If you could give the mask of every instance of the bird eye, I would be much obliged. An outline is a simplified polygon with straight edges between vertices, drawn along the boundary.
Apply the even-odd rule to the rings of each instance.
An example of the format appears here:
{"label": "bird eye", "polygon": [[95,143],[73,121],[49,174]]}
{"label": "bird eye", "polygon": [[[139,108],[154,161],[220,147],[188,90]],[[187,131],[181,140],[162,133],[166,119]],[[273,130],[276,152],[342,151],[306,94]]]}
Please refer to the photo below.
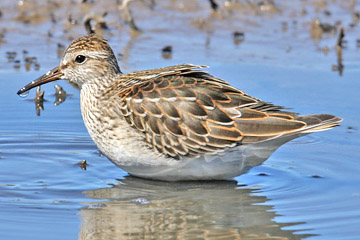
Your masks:
{"label": "bird eye", "polygon": [[84,62],[86,59],[86,57],[82,55],[78,55],[77,57],[76,55],[75,62],[80,64]]}

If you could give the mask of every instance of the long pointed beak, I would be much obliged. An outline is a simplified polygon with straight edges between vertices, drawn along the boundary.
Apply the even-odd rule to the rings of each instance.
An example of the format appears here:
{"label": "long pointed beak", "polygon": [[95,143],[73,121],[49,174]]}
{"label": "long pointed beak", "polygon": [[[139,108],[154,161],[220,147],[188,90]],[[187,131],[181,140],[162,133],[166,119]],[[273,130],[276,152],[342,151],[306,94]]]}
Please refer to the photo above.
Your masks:
{"label": "long pointed beak", "polygon": [[28,84],[24,87],[20,89],[17,93],[19,95],[24,93],[33,88],[46,83],[57,80],[62,79],[63,75],[59,70],[58,66],[57,68],[56,66],[55,68],[51,70],[45,74]]}

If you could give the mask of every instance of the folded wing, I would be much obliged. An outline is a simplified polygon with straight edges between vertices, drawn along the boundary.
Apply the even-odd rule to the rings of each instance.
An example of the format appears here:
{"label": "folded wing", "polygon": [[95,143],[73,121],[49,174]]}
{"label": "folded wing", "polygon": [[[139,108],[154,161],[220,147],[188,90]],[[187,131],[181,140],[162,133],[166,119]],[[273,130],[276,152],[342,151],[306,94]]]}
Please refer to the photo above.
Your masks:
{"label": "folded wing", "polygon": [[129,124],[143,133],[148,144],[158,152],[180,160],[183,156],[196,157],[203,153],[215,154],[228,148],[243,144],[255,143],[293,134],[306,133],[324,130],[338,125],[341,119],[327,114],[303,116],[298,116],[294,113],[282,111],[283,107],[277,106],[252,97],[233,87],[223,80],[214,77],[205,72],[196,69],[204,66],[184,65],[180,65],[172,67],[154,70],[150,72],[144,71],[125,75],[113,86],[113,91],[118,91],[117,97],[120,101],[108,101],[119,105],[110,106],[118,109]]}

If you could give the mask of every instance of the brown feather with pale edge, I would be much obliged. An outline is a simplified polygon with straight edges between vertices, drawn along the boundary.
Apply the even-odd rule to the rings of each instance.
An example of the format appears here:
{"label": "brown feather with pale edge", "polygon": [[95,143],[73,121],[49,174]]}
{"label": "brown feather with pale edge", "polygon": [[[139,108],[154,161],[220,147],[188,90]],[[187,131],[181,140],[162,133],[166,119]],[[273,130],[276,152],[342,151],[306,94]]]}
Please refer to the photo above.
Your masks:
{"label": "brown feather with pale edge", "polygon": [[[298,116],[294,113],[281,111],[282,107],[271,104],[250,96],[231,86],[226,82],[198,69],[206,67],[186,64],[176,66],[132,73],[124,75],[120,75],[118,81],[103,95],[112,96],[119,99],[108,99],[108,108],[119,108],[122,115],[130,125],[142,132],[148,144],[156,151],[179,160],[184,156],[198,157],[202,153],[216,153],[237,145],[253,143],[268,140],[279,136],[322,130],[336,125],[339,119],[331,115],[316,115],[312,117]],[[313,131],[310,126],[316,126]]]}

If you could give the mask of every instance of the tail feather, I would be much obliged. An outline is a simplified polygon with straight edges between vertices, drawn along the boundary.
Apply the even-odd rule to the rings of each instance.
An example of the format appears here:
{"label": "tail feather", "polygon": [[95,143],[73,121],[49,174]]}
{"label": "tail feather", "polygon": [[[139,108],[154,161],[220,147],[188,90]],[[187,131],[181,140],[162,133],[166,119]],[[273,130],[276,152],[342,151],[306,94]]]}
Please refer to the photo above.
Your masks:
{"label": "tail feather", "polygon": [[323,131],[334,127],[339,125],[342,120],[342,118],[334,116],[335,115],[325,114],[316,114],[316,115],[296,116],[295,119],[296,120],[305,122],[308,125],[302,129],[299,130],[299,132],[304,133],[310,133],[314,132]]}
{"label": "tail feather", "polygon": [[294,120],[307,124],[303,127],[293,131],[281,134],[277,134],[264,136],[244,136],[242,143],[245,144],[269,141],[277,139],[281,140],[282,139],[287,139],[285,142],[297,137],[305,135],[310,133],[322,131],[327,130],[334,127],[339,125],[342,120],[342,118],[333,115],[327,114],[315,114],[317,115],[294,116]]}

